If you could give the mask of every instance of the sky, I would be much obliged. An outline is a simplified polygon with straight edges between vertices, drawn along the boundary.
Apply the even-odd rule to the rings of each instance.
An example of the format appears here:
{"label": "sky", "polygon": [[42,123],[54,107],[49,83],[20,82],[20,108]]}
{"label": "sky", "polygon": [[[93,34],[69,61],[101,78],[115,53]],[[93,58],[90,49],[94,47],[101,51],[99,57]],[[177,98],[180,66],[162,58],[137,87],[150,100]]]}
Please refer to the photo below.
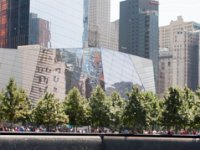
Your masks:
{"label": "sky", "polygon": [[[171,20],[176,20],[177,16],[179,16],[181,15],[185,21],[192,21],[199,22],[200,24],[200,0],[159,0],[160,4],[159,9],[159,26],[167,25],[169,24]],[[112,21],[118,19],[119,17],[119,2],[124,0],[111,0],[111,19]]]}
{"label": "sky", "polygon": [[[74,1],[66,0],[31,0],[30,3],[30,11],[33,13],[37,14],[39,18],[43,19],[49,22],[50,29],[51,33],[50,38],[51,36],[51,46],[54,48],[63,48],[82,47],[82,36],[80,36],[83,32],[83,24],[82,26],[83,20],[83,0],[72,0]],[[67,5],[67,10],[66,8]]]}

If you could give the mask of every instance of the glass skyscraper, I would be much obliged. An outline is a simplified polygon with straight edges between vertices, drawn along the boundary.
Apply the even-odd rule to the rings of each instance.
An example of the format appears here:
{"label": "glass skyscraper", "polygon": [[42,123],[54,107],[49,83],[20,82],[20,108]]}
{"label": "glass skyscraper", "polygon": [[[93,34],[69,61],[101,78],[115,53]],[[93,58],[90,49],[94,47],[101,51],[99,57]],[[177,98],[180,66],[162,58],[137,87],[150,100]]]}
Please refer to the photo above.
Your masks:
{"label": "glass skyscraper", "polygon": [[157,75],[158,66],[159,48],[159,35],[158,18],[159,2],[156,0],[125,0],[127,1],[122,1],[120,4],[120,15],[119,36],[119,51],[134,55],[135,55],[153,60],[155,73],[156,77]]}
{"label": "glass skyscraper", "polygon": [[119,49],[122,53],[123,52],[147,58],[153,58],[155,54],[156,55],[158,56],[158,40],[159,42],[158,36],[159,32],[158,23],[158,2],[154,0],[127,0],[120,3],[120,23],[119,42],[120,46]]}
{"label": "glass skyscraper", "polygon": [[83,47],[101,47],[114,50],[118,50],[118,26],[119,22],[118,21],[112,22],[110,22],[110,16],[111,0],[83,0],[84,2],[84,16],[83,20],[84,24],[83,41]]}
{"label": "glass skyscraper", "polygon": [[68,47],[82,47],[82,39],[83,27],[82,23],[83,13],[83,0],[75,0],[71,1],[61,0],[15,0],[0,0],[0,47],[9,48],[15,48],[20,45],[37,44],[47,47],[59,48]]}

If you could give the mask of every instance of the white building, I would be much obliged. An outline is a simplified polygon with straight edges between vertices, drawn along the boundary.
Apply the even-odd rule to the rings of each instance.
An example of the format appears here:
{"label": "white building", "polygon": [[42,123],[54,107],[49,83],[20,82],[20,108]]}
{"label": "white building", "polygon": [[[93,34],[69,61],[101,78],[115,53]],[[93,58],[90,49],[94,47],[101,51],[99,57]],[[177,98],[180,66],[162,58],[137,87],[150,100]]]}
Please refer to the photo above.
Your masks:
{"label": "white building", "polygon": [[110,0],[84,0],[84,24],[83,43],[83,47],[101,47],[114,50],[118,50],[118,41],[119,25],[119,21],[111,22],[110,21],[110,8],[111,8],[110,4]]}
{"label": "white building", "polygon": [[160,49],[159,54],[159,67],[158,88],[157,92],[160,97],[164,97],[163,96],[166,92],[168,88],[172,86],[172,61],[173,59],[172,52],[168,50],[170,49],[164,48],[166,49]]}
{"label": "white building", "polygon": [[186,86],[194,90],[198,87],[198,72],[199,68],[198,64],[199,56],[198,58],[199,52],[199,36],[200,24],[193,22],[184,22],[182,17],[180,16],[179,16],[176,21],[171,21],[170,25],[160,27],[159,38],[160,49],[164,48],[168,48],[170,52],[171,50],[172,56],[172,73],[170,78],[172,81],[171,86],[175,86],[184,87]]}

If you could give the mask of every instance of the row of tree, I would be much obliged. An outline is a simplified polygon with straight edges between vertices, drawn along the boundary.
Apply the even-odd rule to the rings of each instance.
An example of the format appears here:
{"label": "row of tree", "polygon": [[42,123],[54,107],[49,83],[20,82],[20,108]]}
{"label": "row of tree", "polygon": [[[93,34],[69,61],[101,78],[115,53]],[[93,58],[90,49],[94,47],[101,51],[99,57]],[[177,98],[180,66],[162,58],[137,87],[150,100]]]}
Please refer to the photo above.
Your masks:
{"label": "row of tree", "polygon": [[18,87],[12,78],[4,91],[0,92],[0,122],[9,123],[11,127],[17,123],[21,123],[25,125],[29,125],[38,126],[43,125],[49,130],[59,125],[69,124],[75,127],[89,125],[95,128],[101,127],[99,128],[107,127],[113,130],[128,129],[140,131],[145,130],[155,130],[172,129],[176,131],[183,129],[192,130],[200,128],[200,91],[193,92],[187,88],[182,89],[176,88],[169,88],[168,92],[163,99],[158,99],[154,93],[150,92],[142,92],[137,87],[133,87],[131,91],[127,95],[126,99],[121,98],[119,94],[115,91],[111,96],[107,96],[99,86],[93,90],[91,97],[88,100],[82,97],[78,89],[74,88],[67,94],[65,100],[62,102],[55,98],[53,94],[46,93],[42,99],[33,107],[24,90]]}

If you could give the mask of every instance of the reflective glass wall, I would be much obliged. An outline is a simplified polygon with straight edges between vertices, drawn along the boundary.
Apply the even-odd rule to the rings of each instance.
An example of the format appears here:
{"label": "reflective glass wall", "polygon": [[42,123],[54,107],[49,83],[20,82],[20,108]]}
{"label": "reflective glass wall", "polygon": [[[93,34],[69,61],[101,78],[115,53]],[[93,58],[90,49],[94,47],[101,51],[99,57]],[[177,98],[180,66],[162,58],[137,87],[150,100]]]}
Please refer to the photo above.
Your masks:
{"label": "reflective glass wall", "polygon": [[83,23],[83,0],[72,0],[74,1],[68,0],[30,0],[30,14],[29,37],[29,44],[39,44],[48,47],[59,48],[63,48],[68,47],[66,48],[75,47],[82,47],[82,43]]}
{"label": "reflective glass wall", "polygon": [[7,39],[8,27],[8,12],[7,14],[8,8],[8,1],[6,0],[0,0],[0,47],[6,47],[7,43]]}
{"label": "reflective glass wall", "polygon": [[65,98],[66,93],[74,87],[78,88],[83,96],[89,98],[93,89],[99,84],[106,92],[109,96],[114,90],[120,93],[122,97],[126,97],[126,93],[131,90],[132,86],[137,85],[142,90],[151,91],[155,92],[155,85],[152,61],[151,60],[123,53],[104,49],[95,48],[77,49],[73,48],[69,49],[49,49],[36,45],[32,45],[30,46],[21,46],[18,50],[6,49],[0,49],[0,89],[4,88],[8,82],[9,78],[11,77],[15,78],[18,84],[26,90],[30,98],[35,102],[43,96],[46,91],[55,94],[55,96],[61,100]]}
{"label": "reflective glass wall", "polygon": [[29,0],[0,0],[0,47],[9,48],[15,48],[19,45],[23,45],[28,44],[29,24]]}
{"label": "reflective glass wall", "polygon": [[0,0],[0,47],[5,48],[16,48],[21,45],[35,44],[39,44],[46,47],[61,48],[68,47],[66,48],[77,47],[82,47],[83,21],[83,0],[72,0],[74,1],[66,0]]}

